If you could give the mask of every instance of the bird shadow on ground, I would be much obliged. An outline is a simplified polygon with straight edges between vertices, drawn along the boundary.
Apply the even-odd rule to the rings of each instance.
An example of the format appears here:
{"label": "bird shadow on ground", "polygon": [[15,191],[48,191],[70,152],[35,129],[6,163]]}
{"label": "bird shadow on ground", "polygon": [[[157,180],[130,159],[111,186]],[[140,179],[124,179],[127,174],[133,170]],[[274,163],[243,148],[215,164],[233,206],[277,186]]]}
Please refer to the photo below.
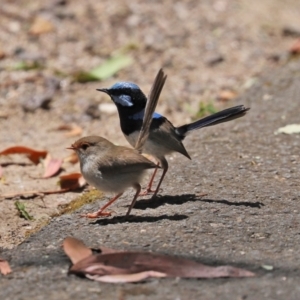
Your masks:
{"label": "bird shadow on ground", "polygon": [[199,199],[199,201],[211,203],[218,203],[227,205],[232,206],[242,206],[256,208],[261,208],[266,205],[261,202],[256,201],[256,202],[241,201],[235,202],[230,201],[222,199],[222,200],[203,199]]}
{"label": "bird shadow on ground", "polygon": [[185,195],[181,195],[169,196],[171,195],[160,196],[153,198],[142,200],[138,200],[135,205],[133,209],[139,209],[144,210],[148,208],[150,208],[154,209],[165,204],[178,205],[185,204],[183,203],[189,202],[200,201],[210,203],[216,203],[228,205],[233,206],[241,206],[257,208],[261,208],[264,204],[260,202],[254,202],[240,201],[236,202],[230,201],[224,199],[220,200],[208,199],[203,199],[203,196],[195,194],[183,194]]}
{"label": "bird shadow on ground", "polygon": [[146,222],[149,223],[153,223],[158,221],[168,219],[166,220],[174,221],[178,221],[189,218],[185,215],[177,215],[179,214],[173,215],[169,215],[163,214],[165,215],[155,216],[139,216],[131,215],[127,217],[123,216],[116,216],[112,218],[108,219],[100,219],[92,223],[91,224],[104,226],[103,225],[117,224],[124,223],[142,223]]}

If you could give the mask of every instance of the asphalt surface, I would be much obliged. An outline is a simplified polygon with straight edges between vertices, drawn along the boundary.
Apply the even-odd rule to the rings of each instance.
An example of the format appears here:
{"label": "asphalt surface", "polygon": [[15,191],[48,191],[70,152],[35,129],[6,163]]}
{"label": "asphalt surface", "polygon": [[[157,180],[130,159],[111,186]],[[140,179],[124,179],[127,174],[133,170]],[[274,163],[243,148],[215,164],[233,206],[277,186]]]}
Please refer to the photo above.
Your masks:
{"label": "asphalt surface", "polygon": [[[47,226],[14,249],[2,251],[1,256],[9,260],[14,272],[0,280],[0,299],[280,299],[300,299],[300,248],[300,205],[299,172],[300,156],[299,152],[300,140],[299,135],[273,134],[277,129],[288,124],[299,123],[300,67],[300,63],[293,62],[286,66],[261,77],[236,103],[252,107],[247,116],[238,120],[196,132],[186,139],[185,144],[193,161],[177,154],[169,157],[170,169],[162,186],[163,190],[159,198],[152,200],[146,197],[138,201],[129,220],[122,219],[133,196],[133,191],[126,193],[114,207],[118,215],[94,221],[79,218],[80,213],[97,209],[102,203],[101,201],[85,206],[74,213],[55,218]],[[229,264],[249,269],[258,275],[254,278],[205,280],[191,280],[155,279],[136,284],[103,284],[72,276],[67,276],[69,261],[61,249],[62,240],[68,236],[77,237],[93,248],[102,245],[120,249],[153,251],[187,257],[212,265]],[[272,266],[273,270],[264,270],[263,265]],[[199,197],[200,193],[208,193],[204,198]]]}

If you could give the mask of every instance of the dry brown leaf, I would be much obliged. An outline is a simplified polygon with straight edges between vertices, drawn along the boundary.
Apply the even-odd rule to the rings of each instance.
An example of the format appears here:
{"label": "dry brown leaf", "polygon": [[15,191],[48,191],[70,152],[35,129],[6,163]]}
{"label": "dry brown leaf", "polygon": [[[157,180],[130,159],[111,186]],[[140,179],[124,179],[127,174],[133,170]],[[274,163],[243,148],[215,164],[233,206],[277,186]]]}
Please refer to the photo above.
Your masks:
{"label": "dry brown leaf", "polygon": [[0,199],[9,199],[17,197],[27,196],[40,196],[54,194],[59,194],[64,193],[81,188],[86,184],[86,182],[80,173],[75,173],[71,174],[60,176],[60,180],[59,183],[62,189],[56,190],[40,191],[36,190],[30,191],[12,193],[6,194],[2,194],[0,195]]}
{"label": "dry brown leaf", "polygon": [[59,184],[62,190],[63,189],[68,189],[72,190],[77,189],[83,187],[86,183],[85,179],[83,177],[80,173],[73,173],[69,174],[60,176]]}
{"label": "dry brown leaf", "polygon": [[1,48],[0,51],[0,59],[1,59],[5,58],[6,54],[5,53]]}
{"label": "dry brown leaf", "polygon": [[75,124],[63,124],[57,128],[57,130],[61,130],[70,131],[64,134],[66,135],[64,136],[69,137],[73,137],[81,135],[83,130],[82,129],[81,127]]}
{"label": "dry brown leaf", "polygon": [[290,53],[296,55],[296,54],[300,54],[300,39],[298,39],[291,47],[289,50]]}
{"label": "dry brown leaf", "polygon": [[12,272],[12,271],[8,262],[5,260],[1,258],[0,259],[0,272],[2,275],[6,275]]}
{"label": "dry brown leaf", "polygon": [[166,277],[166,274],[160,272],[150,271],[146,271],[142,272],[133,274],[111,275],[100,276],[98,275],[86,275],[86,277],[92,280],[109,283],[129,283],[143,281],[148,278],[152,277],[156,277],[160,278],[162,277]]}
{"label": "dry brown leaf", "polygon": [[68,162],[72,164],[77,164],[75,163],[79,162],[78,156],[77,156],[76,152],[72,152],[70,155],[65,158],[64,157],[64,162]]}
{"label": "dry brown leaf", "polygon": [[[113,252],[105,254],[99,254],[91,255],[79,261],[70,268],[69,272],[78,275],[84,275],[88,278],[99,281],[112,282],[136,282],[152,276],[156,277],[171,277],[194,278],[209,278],[232,277],[252,277],[256,274],[246,270],[229,266],[212,267],[187,259],[177,257],[145,252],[123,252]],[[68,256],[71,252],[73,257],[78,260],[74,252],[76,252],[76,246],[73,250],[63,248]],[[72,247],[74,239],[73,238],[72,243],[68,243],[66,247]],[[80,241],[80,247],[84,247]],[[69,256],[72,261],[74,259]],[[112,248],[110,251],[114,251]]]}
{"label": "dry brown leaf", "polygon": [[51,32],[54,30],[54,25],[48,20],[40,16],[37,16],[34,20],[29,30],[29,33],[33,35],[38,35]]}
{"label": "dry brown leaf", "polygon": [[221,91],[220,91],[217,98],[218,98],[218,100],[223,101],[225,101],[223,102],[228,101],[233,99],[237,97],[237,96],[236,92],[235,92],[231,90],[223,90]]}
{"label": "dry brown leaf", "polygon": [[92,255],[92,250],[84,245],[85,244],[81,241],[72,237],[67,237],[66,239],[65,237],[63,244],[63,248],[65,252],[71,260],[73,264],[75,264],[81,260],[91,255]]}
{"label": "dry brown leaf", "polygon": [[44,163],[45,171],[43,176],[41,177],[44,178],[49,178],[55,175],[60,171],[63,161],[62,159],[58,159],[52,158],[50,154],[48,154],[43,163]]}
{"label": "dry brown leaf", "polygon": [[34,164],[38,164],[40,161],[40,160],[45,158],[48,152],[46,151],[40,151],[30,148],[22,146],[15,146],[8,148],[0,152],[0,155],[22,154],[25,154]]}

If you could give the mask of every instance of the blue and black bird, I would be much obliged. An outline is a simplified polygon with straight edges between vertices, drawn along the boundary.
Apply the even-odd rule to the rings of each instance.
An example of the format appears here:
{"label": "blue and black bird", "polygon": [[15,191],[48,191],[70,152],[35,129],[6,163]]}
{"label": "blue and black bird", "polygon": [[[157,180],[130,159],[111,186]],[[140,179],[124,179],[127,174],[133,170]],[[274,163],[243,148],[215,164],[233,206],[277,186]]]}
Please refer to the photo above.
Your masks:
{"label": "blue and black bird", "polygon": [[[239,118],[245,115],[249,108],[245,108],[242,104],[221,111],[191,123],[176,127],[165,117],[155,112],[152,121],[150,128],[149,136],[143,148],[143,152],[154,157],[162,168],[163,172],[157,187],[154,193],[154,197],[158,192],[168,168],[168,163],[165,156],[172,152],[178,152],[190,159],[191,158],[184,146],[182,142],[187,135],[192,131],[205,127],[210,126],[229,121]],[[136,143],[143,121],[147,98],[141,90],[136,84],[129,82],[119,82],[107,89],[103,88],[97,90],[108,94],[117,107],[119,115],[121,129],[128,142],[134,147]],[[156,169],[150,181],[147,189],[144,194],[152,192],[151,188],[157,169]]]}

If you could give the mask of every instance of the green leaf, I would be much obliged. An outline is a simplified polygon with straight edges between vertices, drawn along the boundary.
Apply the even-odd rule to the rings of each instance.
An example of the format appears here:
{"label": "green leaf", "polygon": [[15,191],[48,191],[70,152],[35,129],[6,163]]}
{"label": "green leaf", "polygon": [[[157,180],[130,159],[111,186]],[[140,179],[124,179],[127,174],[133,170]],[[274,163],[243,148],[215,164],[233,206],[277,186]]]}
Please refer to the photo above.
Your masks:
{"label": "green leaf", "polygon": [[18,201],[17,201],[14,203],[18,211],[19,211],[20,217],[22,217],[27,220],[33,220],[33,217],[26,211],[25,206],[24,204]]}
{"label": "green leaf", "polygon": [[89,72],[79,72],[79,73],[75,75],[75,79],[80,82],[86,82],[91,81],[104,80],[112,76],[118,72],[120,70],[132,64],[133,60],[130,56],[122,54],[119,54],[114,56],[110,58],[101,65],[97,67]]}
{"label": "green leaf", "polygon": [[131,57],[127,55],[119,55],[113,57],[109,59],[104,63],[90,72],[90,75],[94,76],[100,80],[104,80],[112,76],[120,70],[130,65],[133,61]]}
{"label": "green leaf", "polygon": [[25,71],[34,69],[38,69],[42,67],[40,63],[36,61],[27,62],[25,61],[19,61],[12,66],[12,70],[25,70]]}
{"label": "green leaf", "polygon": [[199,109],[195,116],[196,118],[200,118],[210,114],[216,113],[217,111],[213,103],[209,102],[209,103],[200,102]]}

